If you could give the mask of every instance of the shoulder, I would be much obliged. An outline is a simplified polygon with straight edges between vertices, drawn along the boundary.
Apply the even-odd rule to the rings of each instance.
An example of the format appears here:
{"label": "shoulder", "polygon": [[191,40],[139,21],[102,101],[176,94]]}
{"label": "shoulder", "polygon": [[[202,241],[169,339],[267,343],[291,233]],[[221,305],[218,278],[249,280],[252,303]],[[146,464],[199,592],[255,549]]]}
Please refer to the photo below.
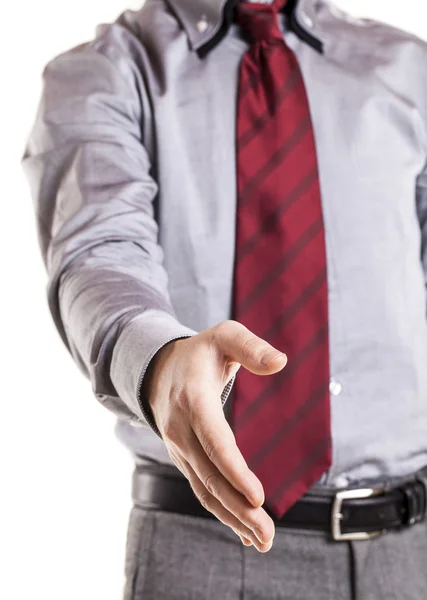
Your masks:
{"label": "shoulder", "polygon": [[125,10],[113,21],[99,24],[95,29],[93,37],[84,43],[70,48],[53,57],[46,66],[45,71],[68,64],[83,62],[89,69],[92,65],[99,70],[103,68],[117,71],[123,75],[134,77],[145,61],[154,40],[161,37],[163,32],[168,26],[178,28],[177,23],[168,8],[165,0],[147,0],[139,10]]}
{"label": "shoulder", "polygon": [[318,21],[320,29],[329,44],[335,42],[349,47],[357,55],[369,55],[373,60],[376,56],[380,61],[382,57],[399,55],[404,60],[415,58],[427,59],[427,41],[411,32],[397,27],[379,20],[356,17],[343,10],[329,0],[320,0],[317,5]]}
{"label": "shoulder", "polygon": [[378,20],[366,18],[357,18],[347,13],[328,0],[320,0],[317,4],[317,26],[325,43],[325,54],[342,68],[358,77],[381,84],[389,91],[417,109],[426,123],[427,119],[427,42],[415,34]]}

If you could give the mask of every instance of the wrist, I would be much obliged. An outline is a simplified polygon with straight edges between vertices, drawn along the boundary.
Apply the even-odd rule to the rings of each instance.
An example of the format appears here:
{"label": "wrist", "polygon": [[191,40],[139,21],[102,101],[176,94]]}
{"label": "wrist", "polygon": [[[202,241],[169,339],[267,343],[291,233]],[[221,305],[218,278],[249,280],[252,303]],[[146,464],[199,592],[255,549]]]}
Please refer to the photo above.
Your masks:
{"label": "wrist", "polygon": [[169,356],[172,345],[176,340],[171,340],[160,348],[151,359],[145,372],[141,388],[141,393],[145,398],[151,398],[154,385],[164,365],[166,355]]}

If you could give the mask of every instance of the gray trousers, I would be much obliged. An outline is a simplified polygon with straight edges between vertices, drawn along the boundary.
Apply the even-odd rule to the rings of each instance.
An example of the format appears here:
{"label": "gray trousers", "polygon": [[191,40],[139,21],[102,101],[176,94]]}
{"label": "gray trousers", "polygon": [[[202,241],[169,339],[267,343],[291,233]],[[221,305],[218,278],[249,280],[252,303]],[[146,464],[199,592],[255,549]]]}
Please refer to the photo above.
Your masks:
{"label": "gray trousers", "polygon": [[234,532],[217,520],[143,509],[134,507],[131,512],[128,529],[125,570],[126,574],[124,600],[427,600],[427,522],[419,523],[408,529],[389,533],[370,541],[348,542],[331,542],[325,534],[287,530],[277,526],[272,549],[263,555],[253,547],[245,547]]}

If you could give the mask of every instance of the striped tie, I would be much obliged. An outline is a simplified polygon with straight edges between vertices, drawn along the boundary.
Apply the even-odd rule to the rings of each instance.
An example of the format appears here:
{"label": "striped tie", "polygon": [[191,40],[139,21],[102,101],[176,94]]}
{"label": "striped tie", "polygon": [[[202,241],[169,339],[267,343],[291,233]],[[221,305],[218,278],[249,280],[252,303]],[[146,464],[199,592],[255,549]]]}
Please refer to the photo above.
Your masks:
{"label": "striped tie", "polygon": [[238,446],[247,462],[264,486],[266,507],[279,518],[315,483],[331,464],[329,371],[328,295],[324,230],[315,144],[307,97],[301,71],[294,54],[284,41],[278,25],[278,11],[283,8],[286,0],[279,0],[269,4],[239,2],[234,15],[251,43],[243,58],[240,68],[237,123],[237,176],[238,194],[233,316],[251,331],[288,355],[288,363],[278,374],[267,376],[254,375],[242,367],[234,383],[231,422]]}

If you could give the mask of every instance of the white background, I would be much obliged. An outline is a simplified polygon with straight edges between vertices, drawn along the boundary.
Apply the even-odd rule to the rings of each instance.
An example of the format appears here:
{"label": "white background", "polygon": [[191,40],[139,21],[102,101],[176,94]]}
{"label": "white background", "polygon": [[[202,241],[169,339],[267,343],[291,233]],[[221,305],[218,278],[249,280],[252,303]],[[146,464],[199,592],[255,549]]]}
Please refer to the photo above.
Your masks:
{"label": "white background", "polygon": [[[99,2],[84,0],[4,0],[1,11],[0,62],[0,256],[1,263],[0,312],[0,599],[7,600],[38,598],[45,600],[119,600],[122,594],[124,549],[128,514],[132,463],[126,451],[116,440],[113,433],[114,417],[98,404],[91,394],[90,385],[75,366],[53,327],[45,300],[46,277],[37,243],[32,205],[20,165],[20,160],[39,96],[41,69],[52,56],[92,37],[97,23],[113,20],[124,8],[138,8],[142,0],[103,0]],[[427,12],[420,0],[341,0],[336,4],[354,14],[385,20],[427,38]]]}

